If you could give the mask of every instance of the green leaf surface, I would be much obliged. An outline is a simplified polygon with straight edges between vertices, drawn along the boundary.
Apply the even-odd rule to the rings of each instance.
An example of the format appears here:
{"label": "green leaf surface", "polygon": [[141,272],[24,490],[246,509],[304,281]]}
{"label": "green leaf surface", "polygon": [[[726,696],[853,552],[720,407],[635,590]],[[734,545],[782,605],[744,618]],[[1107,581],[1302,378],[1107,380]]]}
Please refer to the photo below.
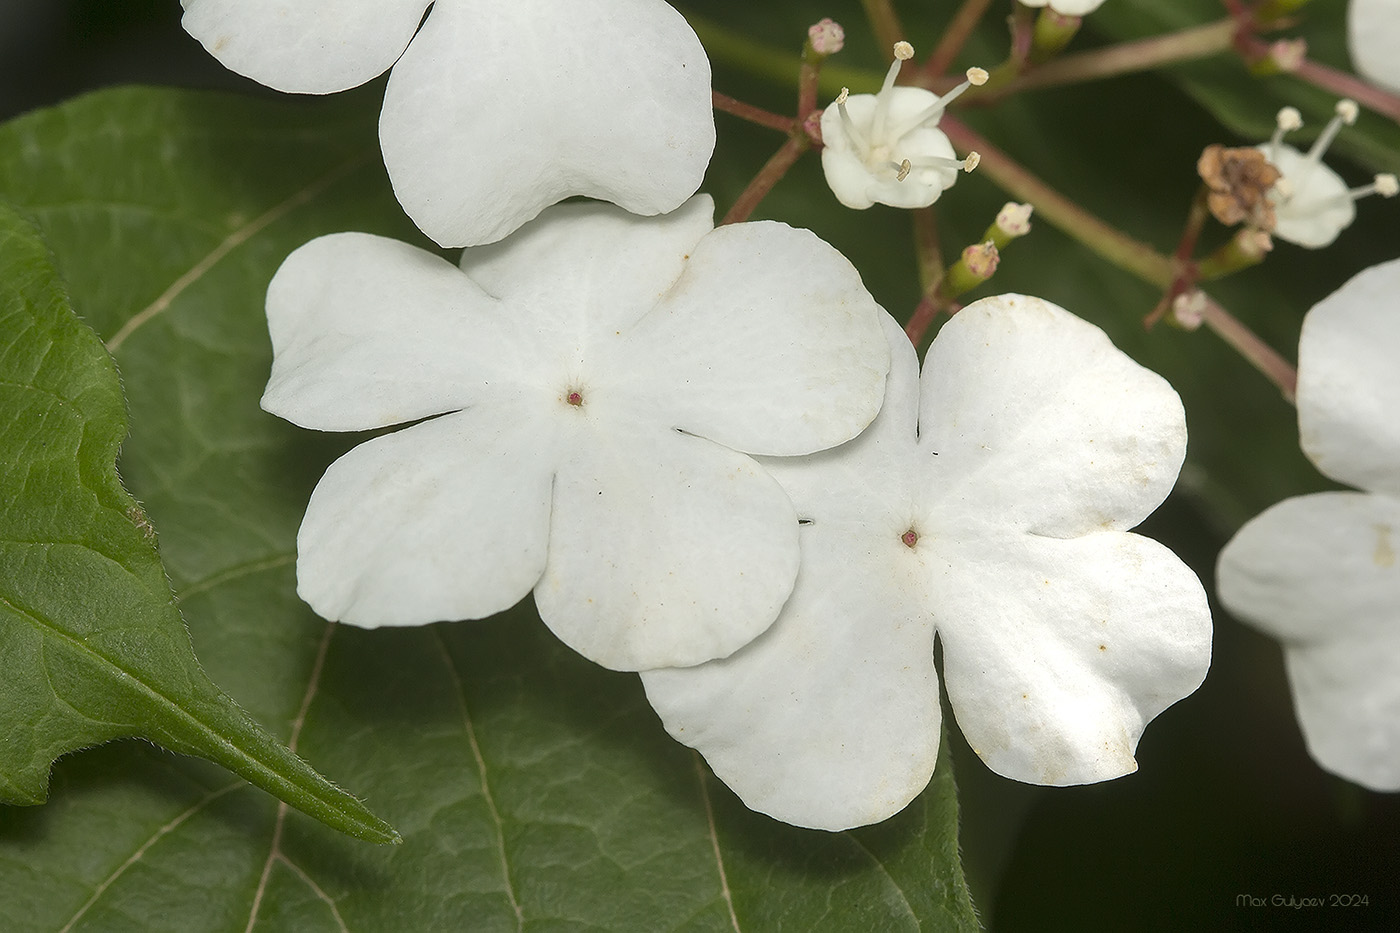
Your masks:
{"label": "green leaf surface", "polygon": [[161,531],[162,555],[196,646],[209,672],[261,720],[298,739],[298,751],[359,792],[403,833],[403,846],[374,848],[332,833],[204,765],[127,743],[74,756],[56,769],[52,802],[41,810],[0,810],[0,927],[33,930],[542,930],[972,930],[977,926],[957,857],[957,800],[946,758],[922,798],[884,825],[838,835],[795,829],[746,810],[686,748],[666,736],[634,676],[601,670],[559,645],[528,604],[487,621],[370,632],[327,625],[295,597],[294,536],[310,490],[330,460],[352,440],[300,431],[257,408],[271,359],[262,296],[281,259],[312,236],[351,228],[423,242],[398,210],[378,160],[374,92],[323,100],[258,101],[185,92],[127,89],[96,94],[0,127],[0,187],[40,222],[77,301],[121,365],[133,420],[121,470]]}
{"label": "green leaf surface", "polygon": [[140,736],[173,750],[213,760],[341,830],[379,842],[395,838],[392,830],[269,736],[200,670],[156,552],[153,527],[117,478],[115,459],[127,431],[124,404],[116,371],[96,335],[76,318],[41,235],[12,209],[0,202],[0,490],[0,729],[0,802],[35,805],[46,800],[51,762],[68,752],[121,737]]}

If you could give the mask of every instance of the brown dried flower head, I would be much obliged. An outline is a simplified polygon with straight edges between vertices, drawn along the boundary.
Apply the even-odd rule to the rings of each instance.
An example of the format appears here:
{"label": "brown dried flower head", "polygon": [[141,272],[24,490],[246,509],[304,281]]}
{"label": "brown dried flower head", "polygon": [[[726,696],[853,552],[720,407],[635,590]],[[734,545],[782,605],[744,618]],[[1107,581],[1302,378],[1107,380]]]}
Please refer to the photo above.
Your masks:
{"label": "brown dried flower head", "polygon": [[1207,202],[1212,215],[1224,225],[1233,226],[1242,222],[1266,231],[1273,230],[1275,223],[1275,214],[1268,197],[1269,191],[1282,175],[1257,148],[1250,147],[1228,148],[1215,143],[1204,150],[1197,164],[1198,173],[1210,190]]}

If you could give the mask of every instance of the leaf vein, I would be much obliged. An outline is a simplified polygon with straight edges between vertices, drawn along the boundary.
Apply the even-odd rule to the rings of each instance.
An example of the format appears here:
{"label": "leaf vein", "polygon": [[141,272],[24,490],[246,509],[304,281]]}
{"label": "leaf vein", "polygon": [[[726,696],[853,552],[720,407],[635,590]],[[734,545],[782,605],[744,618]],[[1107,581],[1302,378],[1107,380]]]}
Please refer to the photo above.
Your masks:
{"label": "leaf vein", "polygon": [[742,933],[733,902],[717,834],[716,823],[705,777],[705,773],[700,754],[692,749],[694,765],[707,820],[709,836],[716,862],[721,889],[721,895],[728,909],[729,916],[735,933]]}
{"label": "leaf vein", "polygon": [[346,162],[308,184],[224,238],[220,243],[173,283],[149,305],[129,319],[106,343],[109,352],[115,353],[132,334],[147,322],[165,311],[181,293],[201,278],[228,254],[251,238],[295,209],[308,203],[334,184],[357,169],[369,159],[369,154],[363,154]]}
{"label": "leaf vein", "polygon": [[474,727],[467,704],[465,692],[461,677],[444,642],[440,633],[434,630],[435,640],[453,683],[468,742],[477,767],[483,798],[495,828],[506,895],[517,919],[517,932],[524,929],[523,910],[515,894],[506,851],[503,823],[489,787],[487,769],[476,738]]}
{"label": "leaf vein", "polygon": [[163,838],[216,800],[234,790],[247,786],[243,781],[232,783],[207,794],[194,804],[159,828],[132,853],[124,862],[99,884],[90,897],[77,911],[58,933],[68,933],[85,914],[128,869],[142,858],[147,851]]}

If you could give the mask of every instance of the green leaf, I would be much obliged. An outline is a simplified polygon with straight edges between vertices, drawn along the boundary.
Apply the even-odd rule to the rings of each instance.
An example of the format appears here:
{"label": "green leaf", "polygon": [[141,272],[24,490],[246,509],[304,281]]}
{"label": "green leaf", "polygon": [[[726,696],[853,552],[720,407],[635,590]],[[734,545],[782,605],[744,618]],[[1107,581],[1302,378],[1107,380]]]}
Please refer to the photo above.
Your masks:
{"label": "green leaf", "polygon": [[[1304,130],[1288,138],[1295,143],[1315,138],[1332,115],[1339,96],[1293,76],[1251,77],[1239,56],[1229,52],[1206,59],[1172,66],[1162,72],[1244,140],[1261,143],[1273,133],[1277,111],[1286,104],[1299,108],[1307,124]],[[1106,5],[1088,21],[1093,31],[1122,40],[1147,37],[1220,19],[1223,13],[1219,0],[1124,0]],[[1300,10],[1299,23],[1264,38],[1305,38],[1309,57],[1341,71],[1351,71],[1345,44],[1345,3],[1316,0]],[[1400,126],[1389,118],[1364,110],[1356,125],[1343,130],[1331,148],[1368,167],[1373,172],[1400,172]]]}
{"label": "green leaf", "polygon": [[666,736],[634,676],[601,670],[559,645],[528,603],[490,620],[407,630],[364,631],[327,625],[296,599],[293,563],[296,531],[311,487],[348,440],[301,431],[258,410],[271,356],[261,304],[268,281],[286,254],[313,236],[351,228],[423,242],[399,211],[378,160],[374,92],[322,100],[257,101],[185,92],[126,89],[92,95],[0,127],[0,190],[16,192],[47,235],[75,298],[118,358],[134,425],[122,458],[123,475],[161,529],[162,556],[206,668],[243,704],[288,739],[299,721],[298,750],[358,790],[403,833],[403,846],[371,849],[331,833],[203,765],[128,744],[85,753],[59,765],[49,807],[0,813],[0,928],[96,930],[521,930],[973,930],[977,926],[957,857],[957,800],[947,759],[920,800],[881,826],[838,835],[795,829],[746,810],[688,750]]}
{"label": "green leaf", "polygon": [[34,804],[45,801],[51,762],[70,751],[125,736],[141,736],[175,751],[210,758],[340,830],[368,839],[391,842],[394,831],[269,736],[200,670],[156,552],[152,526],[116,476],[115,459],[127,428],[117,371],[96,335],[76,318],[40,234],[11,208],[0,203],[0,424],[0,486],[7,494],[0,506],[0,663],[0,802]]}

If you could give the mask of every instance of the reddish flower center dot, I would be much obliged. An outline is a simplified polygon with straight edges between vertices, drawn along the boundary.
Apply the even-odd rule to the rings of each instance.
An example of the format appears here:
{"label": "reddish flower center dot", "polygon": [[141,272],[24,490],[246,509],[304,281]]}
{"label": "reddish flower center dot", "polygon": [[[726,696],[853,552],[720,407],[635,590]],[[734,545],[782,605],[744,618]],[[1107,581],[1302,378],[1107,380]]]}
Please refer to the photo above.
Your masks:
{"label": "reddish flower center dot", "polygon": [[581,406],[583,399],[580,393],[576,391],[570,391],[566,397],[567,403],[574,406]]}
{"label": "reddish flower center dot", "polygon": [[901,537],[902,542],[908,547],[913,548],[919,539],[918,533],[911,529],[904,533]]}

